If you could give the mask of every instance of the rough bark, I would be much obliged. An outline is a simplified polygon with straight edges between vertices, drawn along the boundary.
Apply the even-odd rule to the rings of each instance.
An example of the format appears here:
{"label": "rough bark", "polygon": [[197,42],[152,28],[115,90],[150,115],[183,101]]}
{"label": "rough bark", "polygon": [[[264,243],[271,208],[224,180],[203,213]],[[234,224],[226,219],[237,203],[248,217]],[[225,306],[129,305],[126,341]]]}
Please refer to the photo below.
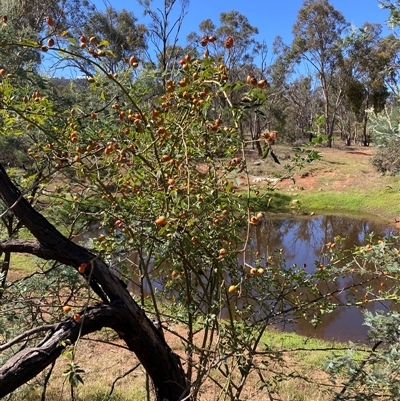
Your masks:
{"label": "rough bark", "polygon": [[[172,351],[165,341],[163,337],[143,311],[134,301],[124,285],[113,273],[103,261],[90,251],[66,238],[25,200],[18,189],[11,181],[7,175],[5,169],[0,165],[0,197],[37,240],[37,242],[19,242],[11,241],[0,244],[0,249],[11,251],[22,250],[48,260],[54,260],[77,269],[83,263],[87,263],[88,267],[84,275],[92,288],[105,304],[113,305],[117,302],[120,308],[124,309],[124,313],[118,315],[121,321],[112,323],[120,338],[125,341],[130,350],[134,352],[153,381],[157,400],[166,400],[173,401],[183,399],[187,394],[188,385],[179,359]],[[21,356],[17,355],[7,362],[5,366],[9,366],[12,361],[13,380],[19,383],[14,389],[32,378],[31,374],[27,374],[27,370],[18,366],[38,357],[43,353],[38,351],[27,355],[23,349]],[[44,358],[42,364],[37,364],[36,375],[53,361],[60,353],[59,346],[51,350],[52,358]],[[0,387],[2,391],[0,397],[10,393],[4,391],[6,376],[0,376]],[[99,317],[99,329],[109,323],[105,322]],[[5,371],[3,366],[0,372]],[[86,320],[86,311],[84,316]]]}
{"label": "rough bark", "polygon": [[[44,339],[35,347],[28,347],[23,349],[8,360],[0,369],[0,399],[16,389],[27,381],[34,377],[59,357],[64,347],[62,341],[70,340],[72,344],[77,340],[80,334],[84,335],[99,330],[103,327],[110,327],[117,331],[121,330],[122,323],[125,319],[129,318],[127,310],[120,301],[116,301],[108,305],[99,305],[85,311],[83,320],[76,322],[71,318],[63,322],[54,325],[48,331]],[[81,325],[82,329],[80,333]]]}

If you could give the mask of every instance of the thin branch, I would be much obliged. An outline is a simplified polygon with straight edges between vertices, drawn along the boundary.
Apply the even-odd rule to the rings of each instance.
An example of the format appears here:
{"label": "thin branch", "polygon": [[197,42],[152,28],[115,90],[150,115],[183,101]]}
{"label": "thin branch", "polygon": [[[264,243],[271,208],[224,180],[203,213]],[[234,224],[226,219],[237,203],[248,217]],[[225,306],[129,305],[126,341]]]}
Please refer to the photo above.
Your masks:
{"label": "thin branch", "polygon": [[0,213],[0,218],[3,218],[9,211],[13,211],[12,210],[18,203],[22,198],[23,196],[23,194],[21,194],[16,201],[1,214]]}
{"label": "thin branch", "polygon": [[48,335],[35,347],[28,347],[24,348],[11,357],[0,369],[0,398],[4,397],[34,377],[57,359],[61,354],[67,343],[75,343],[80,334],[85,335],[99,330],[104,327],[110,327],[119,332],[124,329],[129,312],[120,301],[116,301],[108,305],[98,305],[89,309],[81,316],[81,320],[76,321],[71,318],[57,324],[49,326],[54,330]]}
{"label": "thin branch", "polygon": [[24,332],[10,341],[2,345],[0,345],[0,352],[1,352],[20,342],[22,340],[32,335],[42,331],[54,330],[57,326],[59,324],[52,324],[48,325],[45,325],[33,328]]}
{"label": "thin branch", "polygon": [[104,340],[99,339],[95,339],[86,337],[79,339],[82,341],[89,341],[91,342],[104,344],[123,349],[127,351],[130,351],[128,347],[112,342]]}
{"label": "thin branch", "polygon": [[56,361],[53,361],[47,374],[44,381],[42,390],[41,401],[46,401],[46,394],[47,386],[54,368]]}
{"label": "thin branch", "polygon": [[117,382],[118,381],[122,379],[131,373],[138,368],[141,364],[140,362],[133,367],[121,375],[116,378],[113,382],[110,391],[109,396],[111,396],[114,390],[115,386]]}
{"label": "thin branch", "polygon": [[368,356],[361,362],[359,366],[354,372],[352,376],[349,381],[345,384],[340,392],[341,393],[337,393],[334,399],[335,401],[341,399],[343,394],[346,392],[349,387],[350,386],[355,382],[360,373],[364,371],[365,366],[369,360],[374,354],[378,347],[383,344],[383,341],[377,341],[379,342],[375,343],[370,352]]}

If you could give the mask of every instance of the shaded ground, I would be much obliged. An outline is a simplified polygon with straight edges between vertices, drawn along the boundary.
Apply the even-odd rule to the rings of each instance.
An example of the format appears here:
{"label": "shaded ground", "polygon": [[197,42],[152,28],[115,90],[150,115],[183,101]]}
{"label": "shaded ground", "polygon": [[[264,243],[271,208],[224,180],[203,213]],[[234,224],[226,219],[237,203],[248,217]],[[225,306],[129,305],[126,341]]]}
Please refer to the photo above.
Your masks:
{"label": "shaded ground", "polygon": [[[75,393],[77,401],[129,401],[142,401],[147,400],[145,391],[146,385],[146,376],[145,372],[133,354],[125,349],[123,342],[116,339],[115,335],[107,331],[82,339],[78,344],[75,362],[84,370],[82,377],[85,383],[77,387]],[[304,399],[311,401],[329,400],[326,396],[324,386],[329,385],[328,375],[316,367],[312,368],[302,363],[298,357],[285,354],[281,360],[270,360],[264,374],[265,379],[272,378],[272,371],[274,376],[292,374],[303,379],[294,377],[276,384],[277,393],[271,394],[264,388],[257,375],[251,376],[242,394],[241,400],[249,400],[269,401],[273,400],[288,401]],[[46,401],[66,401],[71,399],[68,381],[62,375],[70,361],[65,357],[60,357],[56,364],[47,391]],[[208,380],[202,387],[200,401],[219,401],[223,399],[219,388],[214,384],[212,380]],[[166,338],[172,349],[180,355],[185,367],[185,360],[184,345],[180,339],[167,331]],[[40,399],[39,391],[35,391],[24,395],[24,401],[32,401]],[[182,328],[173,325],[172,329],[184,338],[186,334]],[[44,375],[34,380],[42,385],[44,379]],[[114,345],[104,343],[108,340],[113,340]],[[312,376],[312,383],[307,379]],[[216,378],[216,372],[211,374]],[[271,379],[271,388],[274,386]]]}

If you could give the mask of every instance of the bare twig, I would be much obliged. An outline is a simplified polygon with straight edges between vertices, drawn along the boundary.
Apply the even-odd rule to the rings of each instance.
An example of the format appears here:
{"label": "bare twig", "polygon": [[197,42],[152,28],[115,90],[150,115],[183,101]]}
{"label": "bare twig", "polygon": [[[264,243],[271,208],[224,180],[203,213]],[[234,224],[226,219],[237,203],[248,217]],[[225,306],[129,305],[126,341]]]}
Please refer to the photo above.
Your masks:
{"label": "bare twig", "polygon": [[45,325],[33,328],[27,331],[26,331],[13,339],[7,343],[0,345],[0,352],[1,352],[14,345],[18,343],[24,339],[30,336],[39,332],[46,331],[54,329],[59,324],[53,324],[49,325]]}
{"label": "bare twig", "polygon": [[50,365],[50,368],[45,378],[45,380],[43,384],[41,399],[41,401],[46,401],[46,394],[47,386],[51,376],[53,370],[55,365],[56,361],[52,361],[54,362]]}
{"label": "bare twig", "polygon": [[131,373],[138,368],[141,364],[142,363],[137,363],[136,365],[121,375],[116,378],[113,382],[110,391],[109,396],[111,396],[114,390],[115,386],[117,382],[118,381],[122,379]]}
{"label": "bare twig", "polygon": [[371,350],[371,351],[367,357],[361,362],[359,366],[354,372],[352,376],[349,381],[345,384],[340,392],[335,395],[334,401],[337,401],[341,399],[343,395],[351,385],[355,382],[357,378],[364,369],[365,366],[369,360],[374,354],[378,347],[383,344],[383,341],[377,341],[379,342],[375,343]]}

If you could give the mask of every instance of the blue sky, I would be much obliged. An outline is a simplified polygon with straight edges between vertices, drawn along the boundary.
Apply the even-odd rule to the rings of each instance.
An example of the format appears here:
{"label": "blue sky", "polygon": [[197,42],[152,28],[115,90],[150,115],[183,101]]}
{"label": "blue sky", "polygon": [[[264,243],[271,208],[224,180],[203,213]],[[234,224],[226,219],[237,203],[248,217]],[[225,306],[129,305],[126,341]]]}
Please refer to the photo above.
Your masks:
{"label": "blue sky", "polygon": [[[302,7],[303,0],[190,0],[189,11],[185,19],[180,39],[181,43],[185,43],[186,35],[192,31],[196,31],[200,22],[209,18],[218,26],[219,13],[236,10],[245,15],[251,24],[259,29],[258,41],[265,40],[272,52],[272,42],[277,35],[282,36],[285,43],[289,44],[292,38],[291,30],[296,18],[298,10]],[[388,11],[379,8],[379,0],[331,0],[330,3],[343,14],[347,21],[359,28],[365,22],[381,23],[385,27],[388,16]],[[142,10],[135,0],[111,0],[112,6],[118,10],[124,8],[133,12],[139,21],[143,21]],[[104,0],[93,0],[98,9],[104,9]],[[153,0],[155,6],[162,4],[164,0]]]}

